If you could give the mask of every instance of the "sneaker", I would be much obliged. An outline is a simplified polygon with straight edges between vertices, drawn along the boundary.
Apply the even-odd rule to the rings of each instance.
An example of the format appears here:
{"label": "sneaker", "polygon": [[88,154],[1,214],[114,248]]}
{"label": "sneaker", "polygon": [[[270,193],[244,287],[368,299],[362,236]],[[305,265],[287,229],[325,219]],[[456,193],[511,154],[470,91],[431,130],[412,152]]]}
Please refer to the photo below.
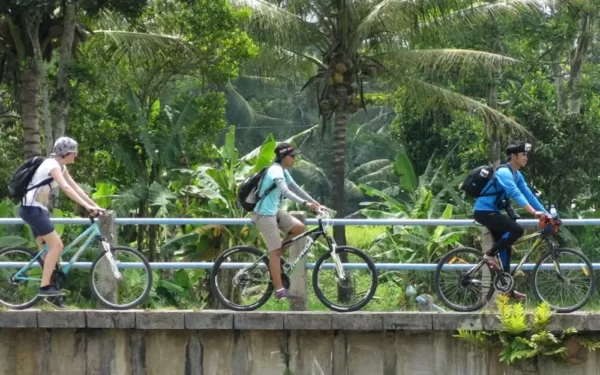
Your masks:
{"label": "sneaker", "polygon": [[493,255],[484,254],[483,259],[484,262],[489,266],[492,271],[496,271],[497,272],[502,271],[502,268],[498,263],[496,259]]}
{"label": "sneaker", "polygon": [[61,310],[65,310],[69,307],[64,303],[64,299],[61,295],[56,297],[48,297],[44,299],[46,303],[47,303],[57,309]]}
{"label": "sneaker", "polygon": [[39,289],[38,296],[43,297],[48,297],[63,296],[66,294],[54,286],[49,286],[47,287],[42,287]]}
{"label": "sneaker", "polygon": [[298,299],[299,297],[292,294],[286,289],[282,289],[284,290],[276,291],[275,294],[275,298],[276,300],[289,299]]}
{"label": "sneaker", "polygon": [[514,290],[508,295],[510,296],[516,300],[520,302],[526,300],[527,297],[526,294]]}

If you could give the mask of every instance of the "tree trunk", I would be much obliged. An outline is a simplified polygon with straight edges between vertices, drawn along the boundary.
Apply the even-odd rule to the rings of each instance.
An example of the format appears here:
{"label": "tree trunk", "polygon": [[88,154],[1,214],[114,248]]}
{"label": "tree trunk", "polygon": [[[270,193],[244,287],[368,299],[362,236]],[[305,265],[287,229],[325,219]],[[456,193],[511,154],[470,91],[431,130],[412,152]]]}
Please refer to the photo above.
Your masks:
{"label": "tree trunk", "polygon": [[59,61],[59,67],[57,79],[57,95],[56,122],[53,134],[54,139],[64,136],[67,128],[70,105],[70,85],[69,68],[71,59],[76,17],[76,8],[74,4],[67,2],[65,9],[63,27],[63,32],[61,37],[61,41]]}
{"label": "tree trunk", "polygon": [[556,106],[557,114],[561,115],[564,111],[564,96],[565,86],[564,73],[562,67],[560,66],[559,59],[557,52],[554,50],[551,52],[552,66],[554,77],[554,82],[556,89]]}
{"label": "tree trunk", "polygon": [[591,34],[590,30],[590,26],[593,21],[591,15],[585,13],[580,20],[580,33],[575,47],[571,54],[571,58],[570,65],[571,69],[568,82],[568,109],[570,114],[579,114],[581,106],[581,89],[578,85],[581,83],[584,64],[586,59],[589,47]]}
{"label": "tree trunk", "polygon": [[39,93],[42,106],[42,115],[44,132],[46,155],[48,155],[52,152],[54,143],[52,135],[52,128],[47,79],[46,81],[47,75],[43,59],[39,38],[39,17],[28,21],[27,26],[33,52],[33,58],[34,64],[38,73]]}
{"label": "tree trunk", "polygon": [[[501,137],[498,124],[494,122],[490,124],[492,128],[489,141],[490,145],[490,159],[493,161],[494,165],[499,165],[501,161],[502,157],[501,144]],[[487,90],[487,105],[491,108],[496,108],[497,106],[498,84],[494,78],[492,74],[490,74],[489,79]]]}
{"label": "tree trunk", "polygon": [[[21,76],[21,105],[23,124],[24,152],[24,157],[27,158],[34,156],[41,155],[41,147],[39,121],[38,106],[38,94],[40,74],[38,67],[33,59],[27,59],[24,63],[24,67]],[[29,18],[24,21],[28,29],[37,30],[39,27],[39,19]]]}
{"label": "tree trunk", "polygon": [[[332,169],[332,190],[333,208],[337,211],[336,218],[344,218],[345,193],[345,167],[346,137],[347,125],[349,117],[347,101],[347,87],[343,85],[339,85],[336,89],[337,99],[339,100],[339,104],[335,111],[335,115],[333,132],[332,153],[333,158]],[[346,241],[345,230],[344,226],[334,226],[334,239],[338,245],[345,245]]]}
{"label": "tree trunk", "polygon": [[[144,237],[145,225],[141,224],[137,226],[138,233],[137,231],[137,247],[138,251],[143,252]],[[146,217],[146,206],[145,201],[141,201],[139,204],[139,209],[138,218],[142,218]],[[154,261],[151,259],[149,259],[149,261]]]}
{"label": "tree trunk", "polygon": [[[346,145],[346,134],[349,117],[347,98],[348,94],[347,87],[343,85],[339,85],[336,89],[337,98],[340,104],[336,107],[333,132],[332,153],[333,157],[332,172],[332,194],[334,210],[336,210],[336,218],[343,218],[345,209],[345,167]],[[341,302],[348,302],[353,294],[353,286],[347,287],[338,284],[338,300]],[[334,226],[334,238],[337,245],[346,245],[345,226]],[[343,264],[348,262],[347,254],[340,254],[340,260]]]}

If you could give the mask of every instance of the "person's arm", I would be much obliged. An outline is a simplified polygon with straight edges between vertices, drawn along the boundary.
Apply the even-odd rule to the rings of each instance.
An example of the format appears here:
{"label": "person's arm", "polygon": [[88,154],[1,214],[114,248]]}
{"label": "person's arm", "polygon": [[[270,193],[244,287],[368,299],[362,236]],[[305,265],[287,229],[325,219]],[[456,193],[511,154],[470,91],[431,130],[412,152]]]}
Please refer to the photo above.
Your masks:
{"label": "person's arm", "polygon": [[285,180],[282,178],[278,178],[274,180],[277,186],[281,193],[281,195],[290,200],[300,204],[304,205],[306,204],[306,200],[301,198],[294,193],[289,189],[287,184]]}
{"label": "person's arm", "polygon": [[518,174],[517,185],[519,189],[525,197],[529,203],[535,208],[535,210],[547,213],[546,209],[544,207],[533,193],[525,181],[523,177],[520,172]]}
{"label": "person's arm", "polygon": [[70,175],[67,169],[65,168],[63,175],[66,181],[70,187],[74,189],[81,198],[89,204],[94,207],[99,208],[97,205],[85,192],[73,179]]}
{"label": "person's arm", "polygon": [[315,199],[310,196],[310,195],[294,182],[290,183],[292,184],[288,184],[290,190],[298,196],[303,199],[307,201],[312,203],[319,204]]}
{"label": "person's arm", "polygon": [[95,205],[91,205],[82,198],[69,184],[65,179],[61,170],[60,167],[57,167],[50,170],[50,175],[58,185],[63,192],[70,198],[85,208],[89,211],[93,211],[96,209]]}
{"label": "person's arm", "polygon": [[532,215],[536,217],[536,210],[530,205],[525,197],[517,185],[514,177],[510,168],[499,168],[496,172],[496,179],[499,184],[510,198],[516,202],[519,206],[523,208]]}

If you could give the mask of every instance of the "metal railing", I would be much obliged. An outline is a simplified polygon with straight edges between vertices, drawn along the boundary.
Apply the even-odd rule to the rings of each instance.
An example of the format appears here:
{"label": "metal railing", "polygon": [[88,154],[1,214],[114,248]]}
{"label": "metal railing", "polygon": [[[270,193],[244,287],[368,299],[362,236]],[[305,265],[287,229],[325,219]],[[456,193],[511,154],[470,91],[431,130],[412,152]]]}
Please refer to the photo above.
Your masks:
{"label": "metal railing", "polygon": [[[336,226],[416,226],[451,226],[455,227],[476,226],[481,226],[472,219],[330,219],[329,224]],[[115,224],[120,225],[207,225],[211,224],[228,225],[245,225],[252,224],[251,219],[241,218],[115,218]],[[438,264],[433,263],[425,264],[403,263],[376,263],[376,269],[381,270],[410,271],[434,271]],[[155,269],[211,269],[214,263],[210,262],[151,262],[151,267]],[[600,219],[562,219],[562,224],[566,226],[600,226]],[[65,224],[86,225],[90,223],[89,219],[81,218],[52,218],[51,221],[55,224]],[[25,223],[19,218],[0,218],[0,225],[21,225]],[[519,224],[528,227],[534,227],[540,224],[538,220],[528,219],[518,221]],[[23,262],[0,262],[0,268],[4,268],[27,265]],[[76,262],[73,266],[77,268],[91,268],[91,262]],[[242,268],[246,263],[227,263],[226,268]],[[344,266],[350,268],[363,268],[367,265],[349,263]],[[521,269],[526,270],[532,270],[535,264],[526,262]],[[317,219],[306,219],[306,225],[314,225],[318,223]],[[306,269],[314,269],[314,263],[305,263]],[[122,264],[122,268],[137,267],[137,265],[129,264]],[[593,269],[600,269],[600,263],[593,263]],[[459,267],[469,267],[473,265],[455,265]],[[330,264],[323,267],[334,266]]]}

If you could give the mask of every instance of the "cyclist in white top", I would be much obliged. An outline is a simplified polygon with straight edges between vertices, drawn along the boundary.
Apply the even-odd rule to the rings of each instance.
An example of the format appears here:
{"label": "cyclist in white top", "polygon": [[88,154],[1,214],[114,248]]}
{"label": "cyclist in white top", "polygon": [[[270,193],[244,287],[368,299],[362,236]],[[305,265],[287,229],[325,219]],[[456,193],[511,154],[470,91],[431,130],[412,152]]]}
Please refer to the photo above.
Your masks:
{"label": "cyclist in white top", "polygon": [[45,257],[41,285],[38,295],[43,297],[62,296],[63,292],[51,284],[51,276],[62,251],[64,247],[61,239],[50,220],[49,207],[54,204],[53,197],[57,196],[59,189],[76,202],[85,208],[92,214],[96,214],[104,210],[95,204],[72,178],[67,170],[66,165],[74,163],[77,156],[78,146],[76,141],[67,137],[61,137],[56,140],[53,150],[53,156],[43,161],[34,174],[28,188],[32,188],[50,178],[54,179],[47,183],[28,191],[19,210],[19,215],[31,228],[36,238],[36,242],[40,249],[47,243],[49,250]]}

